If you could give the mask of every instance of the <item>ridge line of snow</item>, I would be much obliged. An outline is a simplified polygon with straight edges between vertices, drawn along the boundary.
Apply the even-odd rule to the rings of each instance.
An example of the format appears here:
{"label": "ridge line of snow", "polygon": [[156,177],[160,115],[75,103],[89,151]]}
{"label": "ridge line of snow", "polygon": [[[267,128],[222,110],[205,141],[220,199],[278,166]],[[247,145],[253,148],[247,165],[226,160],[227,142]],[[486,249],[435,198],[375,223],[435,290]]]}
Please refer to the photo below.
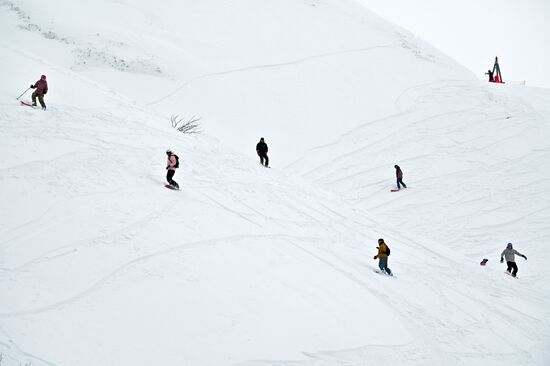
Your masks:
{"label": "ridge line of snow", "polygon": [[197,76],[194,77],[185,82],[171,92],[158,99],[144,104],[148,106],[158,104],[163,100],[177,93],[190,84],[198,80],[217,76],[226,75],[249,71],[260,69],[265,69],[283,67],[295,65],[311,61],[317,59],[337,56],[352,53],[361,53],[379,49],[392,47],[396,44],[388,44],[384,45],[381,45],[362,48],[334,51],[313,55],[303,57],[295,60],[276,63],[255,65],[232,69],[228,70],[209,73]]}

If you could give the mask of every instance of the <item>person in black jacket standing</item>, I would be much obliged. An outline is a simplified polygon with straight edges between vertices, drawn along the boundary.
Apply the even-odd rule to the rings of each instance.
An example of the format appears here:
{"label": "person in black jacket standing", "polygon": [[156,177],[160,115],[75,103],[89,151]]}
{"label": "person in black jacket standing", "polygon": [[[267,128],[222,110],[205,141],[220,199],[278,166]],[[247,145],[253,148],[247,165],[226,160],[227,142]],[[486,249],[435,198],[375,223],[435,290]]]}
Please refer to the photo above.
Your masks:
{"label": "person in black jacket standing", "polygon": [[403,173],[401,169],[398,165],[393,166],[396,170],[397,187],[400,191],[401,187],[401,185],[405,188],[407,188],[406,184],[403,181]]}
{"label": "person in black jacket standing", "polygon": [[268,167],[269,161],[269,159],[267,155],[268,149],[268,147],[264,140],[263,136],[259,142],[256,146],[256,150],[258,155],[260,158],[260,162],[263,166],[264,164],[264,158],[265,160],[265,166]]}

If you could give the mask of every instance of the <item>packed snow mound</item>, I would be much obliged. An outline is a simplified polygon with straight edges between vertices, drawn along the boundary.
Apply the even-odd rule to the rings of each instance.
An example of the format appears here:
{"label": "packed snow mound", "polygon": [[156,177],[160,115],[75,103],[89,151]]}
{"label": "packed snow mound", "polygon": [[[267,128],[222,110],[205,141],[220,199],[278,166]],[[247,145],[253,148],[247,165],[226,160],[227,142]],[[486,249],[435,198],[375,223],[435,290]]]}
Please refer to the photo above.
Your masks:
{"label": "packed snow mound", "polygon": [[[428,45],[347,0],[209,1],[118,1],[38,3],[24,0],[0,2],[1,59],[0,110],[0,291],[0,350],[2,366],[33,365],[315,365],[373,364],[458,365],[546,364],[549,359],[549,294],[544,267],[549,252],[540,249],[547,234],[547,174],[539,170],[547,156],[548,95],[544,91],[521,89],[507,92],[476,82],[468,71]],[[511,233],[525,233],[518,249],[529,257],[528,265],[520,262],[520,280],[509,279],[494,262]],[[18,106],[15,98],[44,72],[50,83],[46,112]],[[204,133],[197,136],[183,135],[168,125],[171,114],[200,116]],[[177,192],[164,189],[165,148],[172,148],[182,160],[175,178],[183,189]],[[390,266],[397,275],[393,278],[376,273],[376,240],[383,236],[391,248]],[[503,179],[497,195],[488,190],[489,176],[482,171],[499,163],[515,180]],[[410,191],[389,193],[393,163],[401,162]],[[267,138],[273,169],[259,166],[253,147],[261,135]],[[450,177],[461,190],[456,194],[438,183]],[[430,155],[438,155],[446,169],[431,169]],[[468,240],[472,226],[460,226],[460,215],[472,222],[477,238]],[[480,269],[478,262],[487,254],[490,266]],[[500,140],[511,143],[511,151],[499,145]],[[514,134],[526,142],[515,145]],[[526,202],[517,193],[530,193]]]}
{"label": "packed snow mound", "polygon": [[147,106],[164,115],[199,115],[205,122],[205,132],[215,135],[230,147],[249,152],[251,143],[263,135],[277,155],[273,163],[280,166],[293,162],[309,149],[325,143],[368,120],[380,118],[395,112],[393,100],[406,88],[443,79],[474,80],[471,73],[440,52],[411,34],[388,23],[349,0],[202,1],[190,0],[183,1],[163,0],[152,5],[149,1],[104,1],[86,3],[62,0],[51,3],[37,3],[31,0],[3,1],[1,32],[6,36],[2,46],[22,51],[37,61],[32,68],[11,65],[8,83],[15,89],[32,75],[48,74],[52,82],[51,102],[98,106],[92,90],[68,84],[57,71],[68,70],[95,82],[141,106]]}

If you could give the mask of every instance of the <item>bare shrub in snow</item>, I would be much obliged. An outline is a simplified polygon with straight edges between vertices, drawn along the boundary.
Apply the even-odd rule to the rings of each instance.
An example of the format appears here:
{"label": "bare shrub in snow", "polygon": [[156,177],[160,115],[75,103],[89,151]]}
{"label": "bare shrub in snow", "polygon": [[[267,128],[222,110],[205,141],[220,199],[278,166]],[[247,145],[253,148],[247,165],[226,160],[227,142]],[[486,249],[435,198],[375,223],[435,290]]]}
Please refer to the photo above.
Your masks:
{"label": "bare shrub in snow", "polygon": [[172,127],[185,134],[198,134],[202,132],[200,128],[199,120],[202,118],[194,116],[187,120],[185,117],[180,118],[179,115],[172,115],[170,119]]}

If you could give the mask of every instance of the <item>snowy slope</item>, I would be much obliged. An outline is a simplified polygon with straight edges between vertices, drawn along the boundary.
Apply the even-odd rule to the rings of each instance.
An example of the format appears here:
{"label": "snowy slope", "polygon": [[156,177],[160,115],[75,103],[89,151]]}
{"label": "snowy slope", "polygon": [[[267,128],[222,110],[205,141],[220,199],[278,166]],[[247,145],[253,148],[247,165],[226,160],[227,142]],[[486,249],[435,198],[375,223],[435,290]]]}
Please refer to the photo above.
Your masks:
{"label": "snowy slope", "polygon": [[[7,151],[16,151],[20,145],[28,147],[13,158],[17,166],[3,166],[2,199],[11,209],[2,211],[2,269],[2,326],[5,338],[2,343],[31,357],[33,363],[42,358],[52,363],[127,364],[159,362],[172,363],[182,359],[193,364],[231,363],[248,359],[299,357],[299,350],[341,348],[361,345],[366,338],[374,342],[383,337],[388,344],[411,342],[411,336],[400,323],[399,316],[383,305],[378,297],[353,280],[332,261],[326,263],[314,248],[329,250],[335,234],[357,231],[344,219],[352,213],[327,200],[327,194],[277,170],[264,170],[253,160],[236,154],[224,153],[207,137],[184,139],[172,129],[150,127],[156,124],[125,110],[126,121],[109,114],[89,114],[72,108],[40,114],[33,110],[18,107],[8,112],[3,127]],[[178,179],[184,191],[174,192],[163,189],[162,147],[171,142],[185,158],[182,169],[186,177]],[[378,319],[380,312],[394,325],[391,332]],[[52,142],[64,151],[49,151]],[[381,309],[374,314],[364,304]],[[80,126],[70,128],[76,119]],[[77,332],[79,338],[66,338]],[[24,126],[14,127],[13,120]]]}
{"label": "snowy slope", "polygon": [[[420,86],[405,91],[396,101],[399,113],[377,120],[369,121],[331,143],[316,149],[294,166],[309,179],[317,181],[390,224],[406,232],[425,235],[424,229],[418,230],[418,221],[428,228],[432,240],[438,241],[475,259],[492,255],[496,245],[506,241],[521,242],[529,248],[540,248],[550,235],[547,223],[550,218],[549,183],[546,179],[545,165],[550,156],[548,116],[550,112],[550,90],[505,86],[474,82],[440,82]],[[388,198],[386,193],[395,183],[393,164],[399,164],[406,174],[404,180],[410,188]]]}
{"label": "snowy slope", "polygon": [[[1,29],[10,48],[25,49],[29,56],[41,61],[54,83],[61,78],[55,73],[58,68],[69,69],[90,80],[99,81],[113,93],[121,94],[141,106],[147,106],[166,116],[173,114],[203,117],[205,132],[216,136],[230,146],[241,151],[253,151],[253,144],[263,135],[277,155],[272,162],[280,167],[294,161],[310,148],[323,144],[367,120],[380,118],[396,111],[392,101],[407,87],[443,79],[475,80],[471,73],[441,53],[402,30],[388,24],[352,1],[287,0],[267,1],[162,1],[160,6],[151,6],[149,1],[104,1],[88,3],[60,0],[53,4],[37,4],[31,0],[5,1]],[[76,86],[60,83],[52,102],[95,106],[95,98],[86,98]],[[13,76],[14,86],[34,72],[18,67]]]}
{"label": "snowy slope", "polygon": [[[548,207],[547,173],[540,168],[548,154],[548,94],[545,90],[504,88],[476,83],[468,72],[436,50],[347,1],[162,1],[158,7],[144,1],[102,1],[83,4],[67,1],[44,4],[27,1],[0,1],[1,58],[0,113],[0,352],[3,365],[139,365],[162,364],[207,365],[368,365],[372,364],[459,365],[545,364],[550,360],[549,291],[545,268]],[[47,73],[50,84],[47,112],[17,106],[15,97],[41,73]],[[530,260],[519,263],[521,279],[514,282],[495,264],[503,243],[512,239]],[[398,276],[389,279],[373,272],[376,238],[385,236],[393,252],[389,263]],[[201,115],[205,133],[194,137],[182,135],[168,126],[169,115]],[[164,189],[164,150],[171,146],[183,160],[176,178],[183,190],[175,192]],[[252,150],[260,134],[266,136],[275,168],[260,168]],[[410,189],[404,192],[388,193],[394,161],[402,163]],[[483,255],[491,259],[487,269],[477,265]],[[460,190],[436,183],[449,178]],[[434,154],[440,162],[434,170]],[[296,160],[290,169],[281,167]]]}

